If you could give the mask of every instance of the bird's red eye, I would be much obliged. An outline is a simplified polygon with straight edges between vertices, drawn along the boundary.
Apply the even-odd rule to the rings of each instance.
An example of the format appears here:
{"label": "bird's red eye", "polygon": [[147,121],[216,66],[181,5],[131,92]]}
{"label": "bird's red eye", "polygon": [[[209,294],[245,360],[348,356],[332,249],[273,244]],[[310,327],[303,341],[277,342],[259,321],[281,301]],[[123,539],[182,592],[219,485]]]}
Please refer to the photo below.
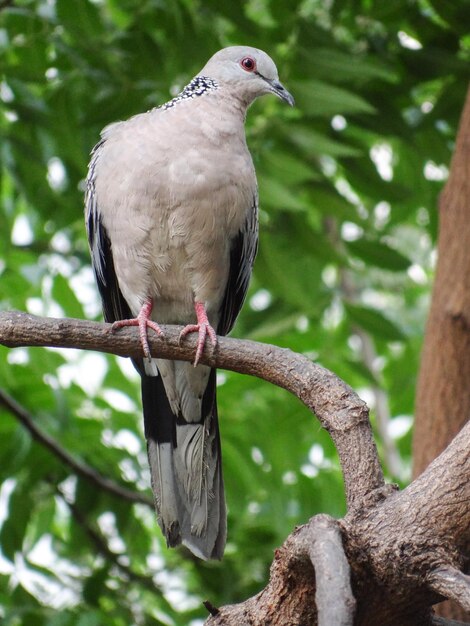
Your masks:
{"label": "bird's red eye", "polygon": [[253,72],[256,68],[256,64],[255,60],[251,57],[244,57],[240,62],[241,67],[245,70],[249,72]]}

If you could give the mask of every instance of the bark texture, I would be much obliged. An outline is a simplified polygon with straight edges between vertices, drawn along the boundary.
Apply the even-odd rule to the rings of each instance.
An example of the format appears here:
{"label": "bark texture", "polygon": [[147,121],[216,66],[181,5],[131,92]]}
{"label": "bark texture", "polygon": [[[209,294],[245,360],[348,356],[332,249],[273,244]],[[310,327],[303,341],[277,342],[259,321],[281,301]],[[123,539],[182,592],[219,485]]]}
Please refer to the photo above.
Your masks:
{"label": "bark texture", "polygon": [[[413,444],[414,476],[418,476],[448,444],[470,417],[470,89],[461,120],[449,178],[441,195],[439,208],[440,216],[438,247],[438,261],[430,311],[425,336],[417,389],[414,438]],[[444,605],[440,610],[441,614],[470,621],[470,613]]]}

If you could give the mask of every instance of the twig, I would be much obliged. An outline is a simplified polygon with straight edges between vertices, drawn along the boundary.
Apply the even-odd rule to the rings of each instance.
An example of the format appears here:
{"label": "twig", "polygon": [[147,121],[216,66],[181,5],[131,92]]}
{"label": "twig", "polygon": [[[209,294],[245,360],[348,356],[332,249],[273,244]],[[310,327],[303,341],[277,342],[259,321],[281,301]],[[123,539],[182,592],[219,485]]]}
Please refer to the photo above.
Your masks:
{"label": "twig", "polygon": [[[328,430],[336,446],[342,467],[349,510],[358,507],[369,493],[384,485],[384,479],[370,425],[366,405],[349,386],[331,372],[313,363],[305,357],[289,350],[255,342],[218,337],[218,346],[213,353],[205,350],[200,363],[257,376],[289,391],[298,397],[319,419],[323,427]],[[142,357],[137,329],[127,328],[112,334],[108,325],[81,320],[41,318],[18,312],[2,312],[0,316],[0,343],[9,347],[22,346],[48,346],[94,350],[125,356]],[[150,334],[149,341],[151,351],[160,357],[190,361],[194,358],[196,338],[190,337],[179,345],[180,327],[162,326],[165,336],[162,340]]]}
{"label": "twig", "polygon": [[76,459],[64,449],[49,435],[41,430],[34,422],[33,416],[15,400],[4,391],[0,389],[0,402],[29,432],[32,437],[41,445],[47,449],[63,463],[72,469],[73,472],[91,482],[96,486],[120,498],[131,502],[143,504],[153,509],[153,503],[150,498],[121,486],[110,479],[101,475],[98,471],[86,464]]}
{"label": "twig", "polygon": [[203,602],[204,607],[205,607],[211,616],[217,616],[219,613],[219,609],[213,605],[210,601],[207,600]]}
{"label": "twig", "polygon": [[131,581],[137,582],[153,592],[158,591],[158,588],[153,581],[152,577],[144,575],[134,571],[126,564],[122,562],[121,556],[110,549],[106,540],[100,532],[89,524],[85,516],[79,508],[67,498],[58,487],[56,490],[58,495],[68,508],[76,522],[82,529],[99,554],[116,567]]}
{"label": "twig", "polygon": [[350,581],[350,567],[343,548],[341,534],[337,521],[327,515],[318,515],[311,520],[309,525],[312,539],[309,545],[309,555],[315,570],[316,593],[315,597],[318,614],[318,626],[352,626],[354,617],[356,602],[352,592]]}
{"label": "twig", "polygon": [[452,600],[460,606],[465,611],[470,612],[470,576],[464,574],[453,566],[445,566],[437,569],[430,573],[427,578],[429,586],[432,590],[450,600]]}

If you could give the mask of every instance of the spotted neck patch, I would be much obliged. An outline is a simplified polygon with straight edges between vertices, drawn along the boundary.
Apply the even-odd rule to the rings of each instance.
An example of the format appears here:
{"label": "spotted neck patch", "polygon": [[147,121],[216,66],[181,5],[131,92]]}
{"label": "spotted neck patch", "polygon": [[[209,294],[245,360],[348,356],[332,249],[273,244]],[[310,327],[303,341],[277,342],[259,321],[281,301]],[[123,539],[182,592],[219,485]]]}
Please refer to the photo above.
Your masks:
{"label": "spotted neck patch", "polygon": [[166,110],[185,100],[195,98],[203,95],[218,88],[218,85],[216,81],[208,77],[202,76],[197,76],[191,80],[191,81],[176,97],[157,108],[164,110]]}

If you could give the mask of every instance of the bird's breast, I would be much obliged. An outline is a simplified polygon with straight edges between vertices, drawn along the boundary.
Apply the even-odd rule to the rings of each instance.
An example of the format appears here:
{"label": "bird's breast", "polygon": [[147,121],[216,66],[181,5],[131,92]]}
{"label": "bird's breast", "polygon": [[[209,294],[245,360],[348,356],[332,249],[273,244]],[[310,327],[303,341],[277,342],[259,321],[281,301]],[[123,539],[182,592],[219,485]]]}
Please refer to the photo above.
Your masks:
{"label": "bird's breast", "polygon": [[256,182],[253,164],[242,133],[208,132],[196,119],[181,119],[179,125],[172,121],[169,110],[154,121],[144,116],[118,126],[105,142],[96,163],[96,196],[104,224],[111,241],[117,274],[125,297],[131,292],[136,303],[149,295],[160,301],[162,309],[168,312],[162,322],[183,322],[192,316],[194,299],[205,301],[209,307],[217,311],[223,297],[228,274],[231,242],[243,226],[256,194]]}

